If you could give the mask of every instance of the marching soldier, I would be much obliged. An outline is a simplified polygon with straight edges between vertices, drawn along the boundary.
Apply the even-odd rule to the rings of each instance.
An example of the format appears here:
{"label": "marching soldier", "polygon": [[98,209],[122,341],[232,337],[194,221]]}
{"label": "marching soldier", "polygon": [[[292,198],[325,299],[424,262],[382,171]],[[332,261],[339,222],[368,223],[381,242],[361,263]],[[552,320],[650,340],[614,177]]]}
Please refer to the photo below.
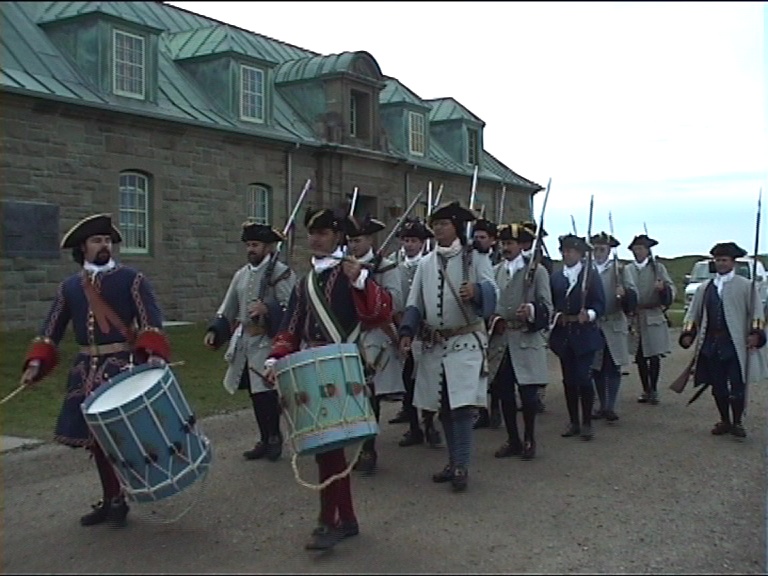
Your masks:
{"label": "marching soldier", "polygon": [[[758,292],[745,277],[734,274],[735,260],[746,255],[746,251],[732,242],[716,244],[710,252],[714,258],[715,277],[701,284],[697,289],[685,317],[679,343],[684,348],[689,349],[697,335],[700,341],[694,376],[694,386],[710,384],[712,388],[712,394],[721,419],[710,432],[715,435],[731,434],[739,438],[747,437],[742,422],[746,397],[746,366],[750,363],[749,382],[758,382],[762,376],[758,349],[764,347],[766,342],[765,319]],[[752,317],[749,316],[751,301],[753,310]]]}
{"label": "marching soldier", "polygon": [[670,353],[671,349],[667,319],[664,311],[673,303],[675,295],[675,287],[664,265],[651,254],[651,248],[657,245],[657,241],[643,234],[635,237],[629,247],[634,256],[634,261],[628,267],[627,271],[632,283],[637,288],[638,304],[631,326],[634,333],[635,357],[643,391],[637,402],[643,403],[658,404],[659,400],[657,386],[660,374],[660,360],[663,355]]}
{"label": "marching soldier", "polygon": [[474,412],[476,407],[485,406],[487,391],[487,338],[484,320],[495,310],[498,293],[489,258],[479,257],[476,251],[468,247],[464,230],[466,223],[475,220],[475,214],[453,202],[437,209],[429,218],[437,245],[435,250],[424,257],[417,268],[400,328],[401,349],[405,355],[410,350],[413,337],[422,339],[422,350],[415,388],[414,403],[419,408],[439,411],[450,459],[442,471],[433,476],[434,483],[451,482],[455,492],[467,489]]}
{"label": "marching soldier", "polygon": [[610,259],[611,251],[620,245],[619,241],[610,234],[603,232],[591,237],[595,267],[602,282],[606,301],[605,315],[599,318],[598,322],[605,344],[596,354],[592,368],[594,381],[600,408],[592,415],[593,420],[603,418],[611,422],[620,419],[615,411],[621,380],[621,367],[629,363],[628,338],[628,321],[627,314],[633,311],[637,303],[637,293],[627,272],[625,267],[621,266],[616,258]]}
{"label": "marching soldier", "polygon": [[[509,439],[494,453],[497,458],[519,455],[528,460],[535,456],[536,448],[534,430],[538,399],[538,388],[548,383],[548,368],[545,330],[548,326],[552,311],[552,303],[549,276],[544,267],[536,265],[530,281],[528,275],[529,261],[522,256],[522,241],[530,238],[529,230],[518,224],[500,226],[499,237],[504,260],[494,268],[495,281],[499,288],[499,298],[495,313],[490,319],[491,331],[490,354],[501,360],[496,372],[491,361],[492,389],[501,401],[501,407]],[[524,427],[523,443],[518,432],[515,393],[517,387],[521,398]]]}
{"label": "marching soldier", "polygon": [[204,343],[209,349],[216,350],[229,340],[229,345],[224,357],[228,364],[223,383],[224,388],[232,395],[237,389],[248,390],[261,438],[252,449],[243,453],[244,459],[253,460],[264,458],[274,462],[281,456],[283,440],[280,431],[280,409],[277,391],[266,387],[262,379],[251,372],[250,367],[261,369],[272,346],[272,339],[276,334],[296,279],[289,267],[280,261],[271,262],[276,243],[283,240],[282,233],[268,225],[246,222],[242,226],[241,240],[245,246],[248,262],[235,272],[214,320],[205,332]]}
{"label": "marching soldier", "polygon": [[[585,440],[591,440],[593,436],[591,421],[594,396],[594,390],[591,377],[591,368],[595,355],[604,345],[597,319],[605,313],[605,297],[602,283],[595,273],[594,267],[587,269],[588,260],[582,260],[589,247],[584,239],[572,234],[560,236],[560,248],[563,258],[563,268],[551,276],[550,282],[555,314],[549,342],[550,347],[560,361],[567,407],[570,420],[569,424],[561,436],[565,437],[580,436]],[[579,404],[581,404],[581,422],[579,418]]]}
{"label": "marching soldier", "polygon": [[[473,239],[473,247],[479,252],[483,254],[488,254],[492,265],[500,263],[501,257],[498,247],[498,229],[496,224],[489,220],[485,219],[479,219],[474,222],[472,229]],[[483,407],[478,410],[478,414],[473,427],[476,429],[483,428],[489,428],[496,429],[500,426],[501,418],[500,402],[494,391],[489,389],[490,403],[490,414],[488,408]]]}
{"label": "marching soldier", "polygon": [[[402,377],[402,363],[399,358],[398,340],[392,317],[388,322],[378,325],[363,324],[359,342],[361,353],[372,394],[371,396],[372,406],[378,423],[380,415],[380,401],[382,396],[404,392]],[[380,221],[368,215],[359,223],[352,215],[347,218],[348,253],[363,265],[376,265],[371,271],[371,278],[391,296],[393,313],[401,313],[404,304],[401,273],[395,261],[385,258],[377,263],[373,249],[373,235],[387,227]],[[367,474],[374,474],[377,462],[377,453],[375,449],[375,436],[366,441],[354,469]]]}
{"label": "marching soldier", "polygon": [[[421,346],[419,341],[413,341],[410,352],[405,356],[402,375],[406,392],[401,413],[393,419],[389,423],[408,422],[409,429],[400,441],[398,446],[405,447],[421,444],[426,440],[431,447],[437,447],[442,441],[439,433],[434,426],[434,412],[429,410],[421,410],[424,426],[423,432],[419,423],[419,411],[413,404],[415,382],[418,360],[421,354]],[[403,283],[402,292],[406,300],[409,293],[418,264],[422,260],[425,240],[434,236],[427,226],[417,219],[407,219],[403,224],[399,232],[404,254],[404,258],[400,265],[401,276]],[[402,313],[397,313],[396,318],[398,326],[402,318]]]}

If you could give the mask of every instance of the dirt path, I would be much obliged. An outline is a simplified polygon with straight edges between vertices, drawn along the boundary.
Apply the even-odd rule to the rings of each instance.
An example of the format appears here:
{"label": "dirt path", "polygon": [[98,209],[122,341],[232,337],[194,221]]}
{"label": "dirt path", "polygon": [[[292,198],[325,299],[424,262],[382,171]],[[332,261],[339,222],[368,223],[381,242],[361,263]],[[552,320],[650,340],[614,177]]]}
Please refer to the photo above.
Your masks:
{"label": "dirt path", "polygon": [[[384,403],[379,448],[380,470],[374,478],[353,478],[353,490],[362,533],[324,554],[306,553],[302,546],[315,522],[318,507],[316,494],[296,483],[288,458],[278,463],[242,461],[241,452],[251,442],[252,414],[243,412],[206,420],[203,428],[215,447],[215,462],[208,479],[152,511],[146,505],[133,507],[127,529],[80,528],[78,518],[98,494],[98,479],[84,452],[51,445],[3,454],[3,570],[7,573],[244,573],[284,572],[303,573],[505,572],[568,573],[766,573],[766,386],[751,388],[746,441],[709,434],[717,414],[709,394],[685,408],[690,391],[679,397],[663,387],[661,405],[654,407],[635,403],[639,387],[634,365],[622,385],[619,423],[597,422],[594,442],[559,437],[567,417],[556,360],[552,357],[546,413],[538,420],[538,456],[533,462],[492,457],[505,433],[485,429],[476,432],[469,491],[459,495],[431,482],[430,475],[445,464],[445,449],[396,446],[405,425],[387,425],[399,405]],[[662,380],[669,381],[678,374],[689,353],[677,351],[662,363]],[[171,525],[156,520],[175,516],[196,497],[193,510]],[[308,480],[314,480],[314,462],[301,458],[299,466]]]}

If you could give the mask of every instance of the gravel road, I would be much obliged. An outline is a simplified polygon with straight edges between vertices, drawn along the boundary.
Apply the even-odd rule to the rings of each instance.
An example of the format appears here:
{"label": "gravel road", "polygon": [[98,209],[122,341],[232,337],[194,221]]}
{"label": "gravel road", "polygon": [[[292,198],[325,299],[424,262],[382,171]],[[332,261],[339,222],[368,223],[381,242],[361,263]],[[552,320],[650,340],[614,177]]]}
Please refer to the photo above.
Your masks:
{"label": "gravel road", "polygon": [[[660,406],[636,404],[639,384],[633,364],[623,382],[618,423],[596,422],[593,442],[559,436],[567,418],[557,362],[552,355],[546,413],[538,419],[536,460],[494,459],[493,452],[504,440],[503,430],[477,430],[468,492],[455,495],[448,486],[432,484],[430,476],[445,464],[446,449],[396,446],[406,425],[387,425],[399,405],[384,403],[379,448],[380,471],[373,478],[353,478],[353,491],[362,534],[323,554],[302,550],[319,508],[316,493],[296,483],[288,457],[277,463],[243,461],[241,453],[251,442],[254,425],[249,411],[208,418],[202,425],[216,452],[209,477],[160,505],[133,505],[127,528],[79,527],[78,518],[100,494],[97,475],[85,452],[50,444],[3,453],[3,572],[8,573],[450,573],[766,573],[766,385],[751,388],[746,440],[712,436],[709,430],[718,418],[709,392],[691,406],[684,406],[692,391],[677,396],[663,385]],[[677,350],[662,363],[662,382],[670,382],[682,368],[690,352]],[[299,458],[299,468],[306,479],[315,481],[313,459]],[[167,522],[192,505],[190,511],[174,522]]]}

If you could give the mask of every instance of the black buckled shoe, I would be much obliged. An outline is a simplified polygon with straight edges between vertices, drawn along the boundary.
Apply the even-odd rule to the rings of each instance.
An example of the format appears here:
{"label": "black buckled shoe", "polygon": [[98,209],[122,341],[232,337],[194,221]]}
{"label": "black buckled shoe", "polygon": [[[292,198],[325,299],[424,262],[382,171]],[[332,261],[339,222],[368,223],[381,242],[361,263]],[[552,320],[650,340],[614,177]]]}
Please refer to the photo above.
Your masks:
{"label": "black buckled shoe", "polygon": [[640,403],[648,403],[649,399],[649,394],[645,392],[644,392],[638,397],[637,402]]}
{"label": "black buckled shoe", "polygon": [[727,434],[732,431],[732,425],[728,422],[719,421],[711,430],[711,434],[716,435],[723,435]]}
{"label": "black buckled shoe", "polygon": [[430,448],[439,448],[442,444],[442,438],[440,433],[433,425],[425,429],[425,438],[427,443]]}
{"label": "black buckled shoe", "polygon": [[372,475],[376,472],[377,459],[377,455],[376,451],[369,451],[363,450],[360,454],[359,458],[353,467],[353,469],[365,475]]}
{"label": "black buckled shoe", "polygon": [[605,413],[605,419],[609,422],[614,422],[618,420],[619,420],[619,416],[612,410],[607,410]]}
{"label": "black buckled shoe", "polygon": [[659,396],[657,391],[653,391],[649,394],[648,401],[651,405],[658,405],[659,403]]}
{"label": "black buckled shoe", "polygon": [[347,522],[341,522],[339,528],[342,534],[342,537],[345,538],[353,537],[359,534],[359,525],[357,521],[351,521]]}
{"label": "black buckled shoe", "polygon": [[90,526],[100,524],[106,521],[109,513],[109,505],[102,500],[92,505],[92,511],[80,518],[80,524],[83,526]]}
{"label": "black buckled shoe", "polygon": [[268,440],[266,448],[266,456],[268,460],[273,462],[279,460],[282,454],[283,443],[283,439],[281,434],[275,436],[271,436]]}
{"label": "black buckled shoe", "polygon": [[579,425],[573,423],[569,423],[565,430],[561,434],[562,437],[569,437],[578,436],[581,431]]}
{"label": "black buckled shoe", "polygon": [[459,465],[455,467],[453,474],[453,478],[451,480],[453,491],[458,492],[462,492],[466,490],[468,485],[468,472],[465,466]]}
{"label": "black buckled shoe", "polygon": [[396,416],[388,421],[390,425],[391,424],[408,423],[409,421],[409,417],[407,413],[403,408],[396,414]]}
{"label": "black buckled shoe", "polygon": [[424,443],[424,434],[421,430],[415,431],[409,430],[405,432],[402,438],[397,444],[401,447],[407,447]]}
{"label": "black buckled shoe", "polygon": [[255,460],[263,458],[267,453],[267,445],[263,442],[259,441],[254,447],[254,448],[243,453],[243,457],[247,460]]}
{"label": "black buckled shoe", "polygon": [[606,411],[602,409],[598,409],[592,413],[591,419],[594,420],[598,420],[602,419],[606,417]]}
{"label": "black buckled shoe", "polygon": [[593,436],[593,431],[591,425],[587,424],[581,425],[580,435],[583,440],[587,441],[592,440]]}
{"label": "black buckled shoe", "polygon": [[513,456],[517,456],[521,455],[523,451],[523,447],[519,440],[516,442],[508,440],[499,448],[495,451],[494,456],[497,458],[504,458]]}
{"label": "black buckled shoe", "polygon": [[445,467],[439,473],[433,474],[432,478],[433,482],[438,483],[443,483],[448,482],[452,480],[454,476],[454,469],[453,465],[449,463],[445,465]]}
{"label": "black buckled shoe", "polygon": [[746,431],[741,423],[734,423],[732,426],[730,431],[733,436],[740,438],[746,438]]}
{"label": "black buckled shoe", "polygon": [[327,550],[331,548],[344,538],[344,534],[340,528],[332,527],[322,524],[314,529],[309,540],[305,546],[305,549],[310,550]]}
{"label": "black buckled shoe", "polygon": [[125,527],[127,524],[127,515],[130,509],[123,497],[115,497],[110,503],[107,514],[107,520],[110,526],[115,527]]}
{"label": "black buckled shoe", "polygon": [[523,446],[522,453],[522,460],[531,460],[535,457],[536,449],[536,445],[535,441],[526,441]]}

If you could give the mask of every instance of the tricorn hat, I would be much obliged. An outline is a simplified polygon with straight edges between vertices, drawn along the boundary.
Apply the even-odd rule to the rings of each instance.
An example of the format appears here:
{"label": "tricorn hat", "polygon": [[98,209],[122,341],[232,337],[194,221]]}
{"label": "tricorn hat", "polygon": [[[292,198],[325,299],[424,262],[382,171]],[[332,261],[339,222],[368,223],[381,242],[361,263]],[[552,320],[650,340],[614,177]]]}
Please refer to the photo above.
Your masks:
{"label": "tricorn hat", "polygon": [[710,253],[713,257],[724,256],[730,257],[734,259],[743,257],[747,255],[746,251],[733,242],[727,242],[723,243],[718,243],[711,249]]}
{"label": "tricorn hat", "polygon": [[242,225],[241,241],[245,242],[252,241],[258,241],[266,243],[276,243],[284,240],[283,234],[270,226],[265,224],[260,224],[246,220]]}
{"label": "tricorn hat", "polygon": [[430,224],[436,220],[446,219],[451,220],[456,224],[475,221],[478,217],[469,209],[462,207],[458,201],[453,201],[437,208],[430,216],[429,220]]}
{"label": "tricorn hat", "polygon": [[398,238],[413,237],[423,240],[434,237],[432,232],[422,221],[417,218],[406,218],[398,231]]}
{"label": "tricorn hat", "polygon": [[89,216],[76,223],[63,237],[61,243],[61,249],[73,248],[77,248],[91,236],[98,235],[110,235],[111,239],[114,244],[122,242],[122,237],[119,231],[112,223],[112,216],[108,213],[102,213]]}
{"label": "tricorn hat", "polygon": [[567,234],[559,237],[560,251],[569,248],[575,249],[585,254],[589,249],[589,245],[584,238],[573,234]]}
{"label": "tricorn hat", "polygon": [[528,242],[532,242],[535,238],[528,228],[519,223],[513,223],[511,224],[503,224],[498,227],[498,240],[502,241],[507,240],[514,240],[521,243]]}
{"label": "tricorn hat", "polygon": [[596,244],[600,244],[609,246],[611,248],[615,248],[619,246],[620,242],[616,238],[609,234],[603,231],[598,234],[591,236],[590,241],[593,245]]}
{"label": "tricorn hat", "polygon": [[[529,230],[530,234],[535,237],[538,228],[536,223],[531,220],[526,221],[522,221],[521,225]],[[542,238],[546,237],[548,234],[545,229],[542,228]]]}
{"label": "tricorn hat", "polygon": [[352,214],[346,217],[346,229],[348,237],[357,237],[367,235],[371,235],[386,228],[385,224],[377,219],[372,217],[369,213],[359,222]]}
{"label": "tricorn hat", "polygon": [[345,219],[345,213],[340,210],[336,210],[329,208],[324,208],[316,209],[308,208],[305,214],[304,220],[304,224],[307,230],[322,229],[329,229],[337,232],[340,231],[345,232],[346,230],[344,223]]}
{"label": "tricorn hat", "polygon": [[650,249],[658,244],[658,241],[651,238],[646,234],[642,234],[634,237],[634,238],[627,248],[631,249],[635,245],[645,246]]}
{"label": "tricorn hat", "polygon": [[497,225],[491,221],[486,219],[477,219],[472,227],[473,232],[480,231],[485,231],[488,235],[493,237],[497,237],[498,232]]}

